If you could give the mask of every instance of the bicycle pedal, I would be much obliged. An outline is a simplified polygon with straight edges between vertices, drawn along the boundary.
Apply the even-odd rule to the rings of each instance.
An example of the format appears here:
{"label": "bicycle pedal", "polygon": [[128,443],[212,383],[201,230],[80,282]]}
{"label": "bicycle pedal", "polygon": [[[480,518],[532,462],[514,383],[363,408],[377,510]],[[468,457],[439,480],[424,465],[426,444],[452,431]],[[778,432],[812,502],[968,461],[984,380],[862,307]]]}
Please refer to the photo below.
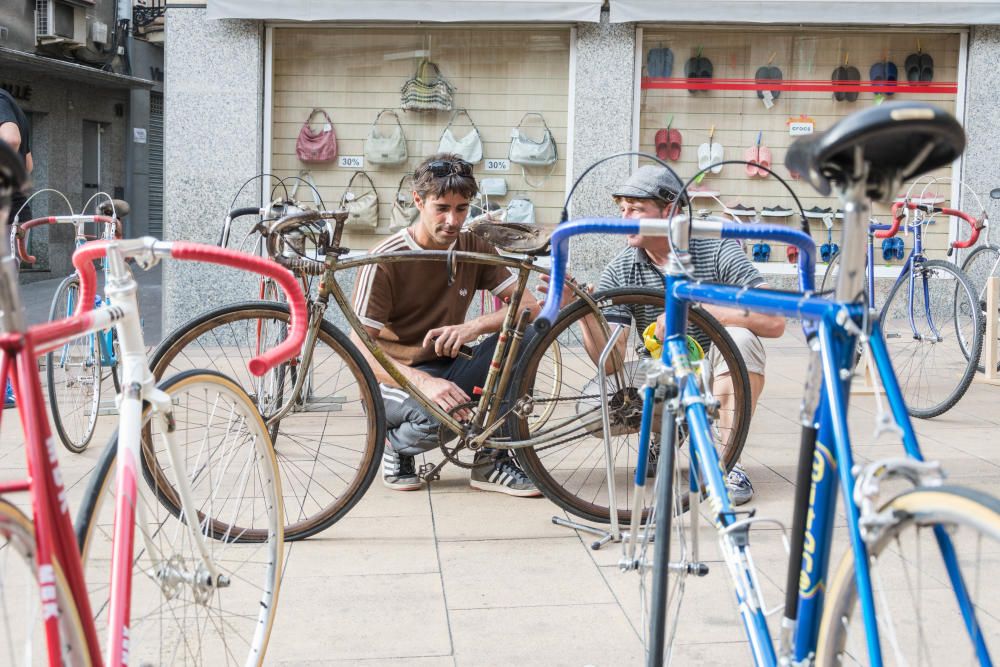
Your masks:
{"label": "bicycle pedal", "polygon": [[440,468],[436,464],[428,463],[423,463],[418,468],[418,476],[428,482],[431,482],[440,480]]}

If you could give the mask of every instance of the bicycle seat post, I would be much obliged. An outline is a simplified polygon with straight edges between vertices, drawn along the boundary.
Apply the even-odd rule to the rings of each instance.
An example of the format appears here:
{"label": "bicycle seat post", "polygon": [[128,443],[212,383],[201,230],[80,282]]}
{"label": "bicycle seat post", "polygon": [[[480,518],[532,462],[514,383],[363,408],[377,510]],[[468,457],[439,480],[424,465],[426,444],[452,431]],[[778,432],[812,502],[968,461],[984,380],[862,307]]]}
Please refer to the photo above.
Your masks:
{"label": "bicycle seat post", "polygon": [[842,302],[857,302],[863,300],[866,277],[867,239],[868,221],[871,215],[870,203],[865,191],[867,163],[862,163],[861,168],[861,177],[843,188],[840,193],[843,204],[844,216],[841,234],[841,267],[835,287],[835,300]]}

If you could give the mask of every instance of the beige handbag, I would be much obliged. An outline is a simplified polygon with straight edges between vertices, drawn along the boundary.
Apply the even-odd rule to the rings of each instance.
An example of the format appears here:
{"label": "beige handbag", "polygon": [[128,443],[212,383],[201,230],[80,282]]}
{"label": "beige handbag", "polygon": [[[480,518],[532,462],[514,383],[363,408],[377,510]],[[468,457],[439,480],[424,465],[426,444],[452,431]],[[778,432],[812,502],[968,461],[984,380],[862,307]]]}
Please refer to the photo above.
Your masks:
{"label": "beige handbag", "polygon": [[[366,161],[370,164],[381,165],[396,165],[404,163],[407,159],[408,155],[405,137],[397,114],[391,108],[380,111],[373,122],[368,134],[364,141],[364,153]],[[391,114],[396,121],[396,125],[387,137],[379,133],[378,122],[383,114]]]}
{"label": "beige handbag", "polygon": [[[413,200],[412,191],[412,174],[406,174],[401,178],[392,206],[390,224],[390,231],[396,231],[408,227],[419,218],[420,211],[416,206]],[[409,186],[404,191],[404,186],[409,180]]]}
{"label": "beige handbag", "polygon": [[[362,229],[374,230],[378,224],[378,212],[379,204],[377,192],[374,184],[369,175],[363,171],[358,171],[353,174],[341,199],[341,207],[347,210],[349,215],[345,223],[347,227]],[[360,175],[367,179],[370,189],[360,195],[352,189],[355,179]]]}
{"label": "beige handbag", "polygon": [[401,109],[405,111],[450,111],[453,107],[453,96],[456,90],[441,74],[437,64],[424,59],[419,63],[415,74],[403,84],[401,91]]}
{"label": "beige handbag", "polygon": [[[456,109],[453,113],[439,140],[438,152],[455,154],[471,164],[479,163],[483,157],[483,148],[480,134],[472,118],[465,109]],[[470,122],[472,129],[466,135],[458,140],[451,131],[451,126],[460,114],[464,114]]]}

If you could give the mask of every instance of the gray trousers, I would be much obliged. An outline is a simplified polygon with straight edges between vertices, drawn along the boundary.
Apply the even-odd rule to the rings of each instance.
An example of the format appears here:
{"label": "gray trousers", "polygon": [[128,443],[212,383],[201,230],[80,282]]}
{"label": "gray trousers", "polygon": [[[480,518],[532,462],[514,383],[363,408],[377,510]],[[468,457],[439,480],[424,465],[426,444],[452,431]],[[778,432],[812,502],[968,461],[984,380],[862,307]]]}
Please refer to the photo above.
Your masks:
{"label": "gray trousers", "polygon": [[[396,452],[406,455],[415,455],[434,449],[439,445],[442,430],[446,441],[453,439],[456,435],[446,429],[442,429],[436,418],[403,390],[380,384],[386,415],[387,439]],[[474,398],[474,389],[482,386],[485,382],[496,346],[499,339],[499,334],[493,334],[474,347],[472,357],[440,358],[413,367],[434,376],[445,379],[454,383],[468,395]],[[518,362],[528,348],[534,333],[533,327],[529,326],[519,348]]]}

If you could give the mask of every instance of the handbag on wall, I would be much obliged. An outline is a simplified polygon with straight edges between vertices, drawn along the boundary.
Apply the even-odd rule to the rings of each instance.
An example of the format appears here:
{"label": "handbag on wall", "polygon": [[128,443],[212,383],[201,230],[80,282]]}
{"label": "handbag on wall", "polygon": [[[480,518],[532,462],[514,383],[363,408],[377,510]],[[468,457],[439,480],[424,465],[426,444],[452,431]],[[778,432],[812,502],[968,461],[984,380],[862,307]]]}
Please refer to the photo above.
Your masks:
{"label": "handbag on wall", "polygon": [[453,107],[453,96],[456,89],[441,74],[438,65],[424,58],[418,65],[415,74],[402,85],[401,92],[401,109],[407,111],[450,111]]}
{"label": "handbag on wall", "polygon": [[[553,165],[558,159],[556,144],[542,114],[535,112],[527,112],[522,118],[518,125],[512,132],[512,139],[509,150],[509,158],[512,163],[530,167],[547,166]],[[533,140],[521,131],[521,127],[528,116],[534,116],[540,119],[544,128],[544,133],[540,141]]]}
{"label": "handbag on wall", "polygon": [[[438,153],[454,153],[471,164],[475,164],[481,161],[483,157],[483,148],[480,134],[477,127],[466,109],[457,109],[453,113],[439,140]],[[457,140],[451,131],[451,127],[457,117],[463,113],[471,124],[472,128],[463,138]]]}
{"label": "handbag on wall", "polygon": [[[392,205],[390,223],[390,231],[396,231],[408,227],[418,219],[420,212],[413,201],[412,192],[412,174],[406,174],[401,179]],[[409,181],[411,187],[404,190],[404,185]]]}
{"label": "handbag on wall", "polygon": [[[366,161],[371,164],[380,165],[397,165],[405,162],[408,157],[405,137],[398,117],[394,111],[389,109],[383,109],[378,114],[373,122],[368,134],[364,141],[364,153]],[[396,121],[396,125],[388,136],[380,134],[378,128],[378,123],[383,114],[391,114]]]}
{"label": "handbag on wall", "polygon": [[483,195],[490,196],[504,197],[507,193],[507,184],[505,179],[501,177],[492,177],[490,178],[482,178],[480,186],[480,191]]}
{"label": "handbag on wall", "polygon": [[[331,119],[324,109],[314,108],[310,113],[300,129],[296,142],[296,155],[302,162],[311,163],[318,163],[329,162],[337,157],[337,140]],[[322,114],[326,121],[324,127],[317,131],[310,128],[310,122],[317,113]]]}
{"label": "handbag on wall", "polygon": [[[369,175],[363,171],[356,171],[352,176],[341,199],[341,207],[347,210],[349,214],[345,224],[349,227],[363,229],[374,230],[378,224],[378,210],[379,204],[377,192],[374,184]],[[360,196],[353,190],[354,181],[361,174],[368,182],[369,190]]]}
{"label": "handbag on wall", "polygon": [[530,199],[524,198],[511,199],[506,208],[505,221],[531,224],[535,223],[534,206]]}

